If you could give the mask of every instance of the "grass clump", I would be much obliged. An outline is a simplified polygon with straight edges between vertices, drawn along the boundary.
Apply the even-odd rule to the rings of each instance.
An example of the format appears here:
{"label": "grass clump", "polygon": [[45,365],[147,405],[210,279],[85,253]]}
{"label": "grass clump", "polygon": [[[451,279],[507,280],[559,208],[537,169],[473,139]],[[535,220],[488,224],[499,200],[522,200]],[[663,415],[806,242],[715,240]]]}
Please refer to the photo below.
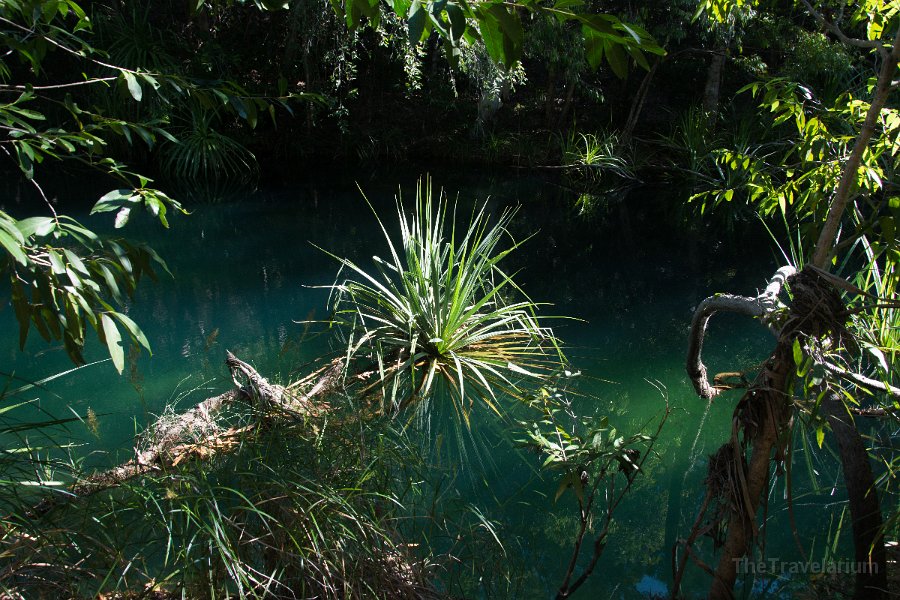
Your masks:
{"label": "grass clump", "polygon": [[559,370],[565,358],[551,330],[541,325],[536,315],[539,305],[526,296],[510,274],[504,271],[500,263],[521,244],[508,231],[516,210],[507,210],[491,225],[483,207],[473,211],[465,228],[456,226],[456,209],[441,195],[434,197],[430,180],[419,181],[415,204],[410,214],[397,199],[400,238],[397,244],[380,219],[378,221],[387,243],[388,258],[373,257],[372,268],[367,269],[346,258],[334,257],[342,264],[329,301],[334,321],[346,345],[347,364],[370,364],[377,368],[381,385],[381,411],[398,413],[408,408],[428,411],[430,395],[440,383],[448,392],[456,413],[468,426],[470,412],[476,400],[501,416],[498,392],[519,396],[522,382],[543,380]]}
{"label": "grass clump", "polygon": [[[415,468],[415,458],[402,437],[376,422],[331,426],[327,433],[312,431],[306,422],[298,421],[235,435],[232,447],[211,452],[205,461],[191,460],[94,495],[60,505],[39,517],[28,511],[53,485],[80,477],[78,465],[50,457],[66,449],[46,450],[39,462],[34,453],[23,452],[2,462],[5,484],[0,493],[0,595],[11,598],[88,597],[219,598],[393,598],[426,599],[441,596],[430,583],[429,556],[414,556],[400,538],[398,523],[405,511],[392,481],[406,478],[397,467]],[[230,425],[237,431],[250,413],[243,410]],[[35,467],[46,466],[40,486],[33,485]]]}

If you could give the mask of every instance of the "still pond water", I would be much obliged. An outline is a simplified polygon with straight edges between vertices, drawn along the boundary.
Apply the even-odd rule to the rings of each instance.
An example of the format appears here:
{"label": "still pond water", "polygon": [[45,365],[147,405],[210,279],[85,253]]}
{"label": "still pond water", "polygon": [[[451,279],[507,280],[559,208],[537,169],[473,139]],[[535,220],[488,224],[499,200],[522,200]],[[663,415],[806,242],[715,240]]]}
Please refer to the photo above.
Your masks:
{"label": "still pond water", "polygon": [[[519,238],[535,234],[507,263],[521,270],[518,281],[532,299],[553,304],[548,313],[580,318],[553,324],[593,398],[583,409],[607,415],[621,432],[649,431],[662,414],[665,392],[674,410],[658,444],[659,458],[620,510],[607,550],[582,598],[636,598],[664,595],[671,583],[671,547],[688,533],[702,498],[707,456],[728,438],[736,393],[720,398],[710,407],[695,396],[682,368],[692,308],[712,292],[754,293],[781,262],[768,235],[755,223],[697,225],[682,209],[683,195],[668,189],[640,187],[578,203],[579,194],[556,181],[529,173],[431,169],[435,184],[466,205],[487,200],[491,211],[521,205],[512,230]],[[128,313],[146,330],[154,355],[140,357],[130,375],[118,376],[109,361],[86,368],[56,381],[39,394],[42,407],[56,414],[91,409],[100,416],[99,439],[82,432],[99,465],[128,456],[135,432],[173,401],[183,408],[230,387],[223,363],[225,348],[255,365],[262,374],[284,382],[326,349],[324,337],[315,338],[301,321],[324,318],[327,290],[315,287],[332,283],[337,265],[315,246],[363,262],[385,251],[382,235],[356,184],[390,224],[398,188],[411,202],[419,173],[391,172],[340,174],[327,171],[297,183],[263,188],[240,199],[211,204],[185,202],[193,214],[172,218],[169,232],[146,220],[128,226],[129,237],[149,241],[167,261],[175,278],[142,283]],[[495,523],[515,579],[508,584],[485,583],[476,597],[500,586],[514,597],[548,598],[558,585],[569,557],[576,524],[574,498],[566,494],[554,503],[555,482],[536,473],[535,458],[514,451],[507,432],[488,432],[481,444],[492,460],[463,467],[486,472],[459,478],[460,492]],[[706,356],[712,372],[740,370],[760,362],[772,340],[757,324],[722,315],[713,322]],[[32,338],[23,354],[15,350],[17,334],[9,306],[4,306],[0,329],[3,370],[25,378],[36,378],[70,368],[64,353]],[[842,492],[831,490],[836,475],[821,472],[819,494],[802,494],[813,486],[801,473],[795,483],[798,524],[805,544],[820,553]],[[770,507],[769,556],[795,556],[780,482],[776,482]],[[686,586],[700,596],[709,579],[694,567]],[[105,356],[97,343],[87,353],[96,360]],[[86,224],[103,227],[97,217],[83,217]]]}

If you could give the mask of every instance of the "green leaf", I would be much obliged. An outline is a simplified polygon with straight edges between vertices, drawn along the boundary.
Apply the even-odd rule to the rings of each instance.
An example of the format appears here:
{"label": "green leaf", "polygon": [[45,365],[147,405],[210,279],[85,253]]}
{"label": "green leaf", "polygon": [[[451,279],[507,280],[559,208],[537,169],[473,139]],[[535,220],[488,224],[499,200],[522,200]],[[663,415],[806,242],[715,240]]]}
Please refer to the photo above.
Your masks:
{"label": "green leaf", "polygon": [[793,343],[793,355],[795,366],[799,367],[803,364],[804,355],[799,339],[794,338]]}
{"label": "green leaf", "polygon": [[124,368],[124,350],[121,344],[121,336],[115,323],[107,313],[100,314],[100,318],[102,326],[103,336],[107,345],[111,358],[116,369],[121,374]]}
{"label": "green leaf", "polygon": [[136,77],[130,72],[123,70],[121,72],[126,82],[129,92],[134,99],[139,102],[142,100],[142,89]]}
{"label": "green leaf", "polygon": [[457,42],[462,36],[466,28],[466,20],[462,10],[457,4],[448,4],[446,10],[451,26],[451,36],[454,42]]}
{"label": "green leaf", "polygon": [[883,239],[888,240],[889,242],[895,239],[896,230],[894,218],[890,216],[884,216],[879,219],[879,223],[882,230]]}
{"label": "green leaf", "polygon": [[554,497],[554,502],[558,501],[558,500],[569,486],[572,485],[572,473],[567,473],[561,480],[557,490]]}
{"label": "green leaf", "polygon": [[113,274],[106,265],[100,264],[99,266],[100,272],[106,283],[107,288],[115,301],[121,304],[123,300],[118,284]]}
{"label": "green leaf", "polygon": [[47,252],[50,260],[52,272],[56,275],[64,275],[66,271],[65,264],[62,259],[60,255],[54,250],[51,249]]}
{"label": "green leaf", "polygon": [[412,45],[418,44],[421,40],[425,27],[427,17],[426,12],[422,6],[420,0],[414,0],[410,6],[407,21],[409,36],[409,40]]}
{"label": "green leaf", "polygon": [[818,447],[821,449],[823,445],[825,434],[824,425],[820,425],[816,430],[816,439]]}
{"label": "green leaf", "polygon": [[131,211],[131,207],[122,207],[117,214],[115,220],[114,227],[118,229],[125,226],[129,220]]}
{"label": "green leaf", "polygon": [[19,326],[19,345],[20,351],[24,349],[31,321],[31,308],[22,285],[17,279],[13,279],[12,284],[12,302],[13,306]]}
{"label": "green leaf", "polygon": [[584,0],[558,0],[553,6],[553,10],[570,10],[584,5]]}
{"label": "green leaf", "polygon": [[124,201],[126,201],[135,193],[130,189],[118,189],[109,192],[100,198],[91,210],[90,214],[105,212],[111,212],[120,208]]}
{"label": "green leaf", "polygon": [[53,231],[56,227],[56,221],[50,217],[31,217],[17,222],[16,226],[25,238],[33,236],[42,237],[47,235]]}
{"label": "green leaf", "polygon": [[129,334],[149,352],[151,350],[149,342],[146,336],[136,323],[126,315],[113,311],[112,316],[117,320],[128,330]]}
{"label": "green leaf", "polygon": [[7,231],[0,229],[0,243],[15,260],[23,266],[27,266],[28,260],[20,245]]}
{"label": "green leaf", "polygon": [[387,4],[391,7],[397,16],[402,19],[406,15],[410,5],[410,0],[386,0]]}
{"label": "green leaf", "polygon": [[479,9],[475,12],[478,18],[478,28],[488,54],[495,63],[505,65],[509,62],[507,58],[503,41],[503,35],[498,22],[483,9],[479,5]]}
{"label": "green leaf", "polygon": [[622,45],[616,42],[606,39],[604,43],[606,47],[606,58],[608,63],[616,76],[620,79],[625,79],[628,74],[628,59]]}
{"label": "green leaf", "polygon": [[74,253],[67,249],[63,250],[67,260],[73,267],[77,271],[83,275],[90,277],[91,275],[82,260]]}
{"label": "green leaf", "polygon": [[499,24],[502,35],[502,41],[505,57],[504,66],[509,67],[513,66],[521,57],[524,37],[524,31],[520,20],[517,14],[511,12],[504,6],[498,4],[494,4],[487,10]]}
{"label": "green leaf", "polygon": [[258,117],[257,108],[255,103],[252,99],[246,104],[247,110],[247,122],[251,129],[255,129],[258,121]]}

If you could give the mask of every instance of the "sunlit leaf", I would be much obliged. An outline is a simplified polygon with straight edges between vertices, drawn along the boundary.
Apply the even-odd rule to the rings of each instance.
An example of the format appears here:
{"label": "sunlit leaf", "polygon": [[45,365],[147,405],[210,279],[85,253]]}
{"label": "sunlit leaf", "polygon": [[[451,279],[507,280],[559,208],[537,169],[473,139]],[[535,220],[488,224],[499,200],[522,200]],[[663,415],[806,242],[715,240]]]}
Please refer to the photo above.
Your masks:
{"label": "sunlit leaf", "polygon": [[105,313],[100,315],[100,319],[102,326],[102,330],[109,353],[115,367],[120,374],[124,371],[124,350],[121,344],[121,336],[115,323],[108,314]]}

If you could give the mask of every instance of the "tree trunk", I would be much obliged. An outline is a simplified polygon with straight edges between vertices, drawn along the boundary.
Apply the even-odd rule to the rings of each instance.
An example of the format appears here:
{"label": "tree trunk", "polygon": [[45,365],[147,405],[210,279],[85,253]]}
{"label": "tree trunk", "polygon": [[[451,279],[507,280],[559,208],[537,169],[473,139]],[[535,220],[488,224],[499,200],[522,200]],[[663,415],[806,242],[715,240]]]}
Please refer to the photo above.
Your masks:
{"label": "tree trunk", "polygon": [[547,76],[548,78],[545,94],[545,119],[546,127],[551,130],[554,128],[555,122],[554,116],[556,88],[556,71],[554,67],[550,65]]}
{"label": "tree trunk", "polygon": [[[756,511],[763,497],[772,450],[778,445],[781,430],[789,424],[790,408],[784,396],[795,368],[791,346],[798,332],[783,330],[760,384],[755,382],[736,409],[735,424],[745,428],[743,444],[751,443],[753,448],[749,466],[738,465],[738,472],[745,475],[740,483],[741,498],[733,499],[726,542],[710,591],[710,598],[730,600],[736,578],[738,563],[748,552],[755,529]],[[845,409],[839,397],[826,398],[825,410],[839,445],[851,510],[857,561],[872,566],[868,571],[857,573],[856,598],[883,598],[886,580],[880,509],[865,448],[852,421],[844,418]],[[850,193],[858,175],[858,170],[890,91],[900,57],[900,28],[891,46],[885,45],[878,49],[883,60],[872,101],[851,153],[843,167],[840,181],[832,199],[811,260],[811,266],[826,270],[836,243],[839,228],[850,199]],[[724,54],[715,56],[709,70],[703,108],[714,109],[718,103],[718,91]],[[811,308],[806,315],[795,309],[806,285],[798,285],[788,323],[814,320]],[[754,434],[746,432],[747,420],[741,417],[741,406],[749,406],[751,402],[757,405]],[[700,376],[706,374],[689,357],[688,365],[696,388]],[[736,460],[743,460],[743,447],[737,447],[737,432],[733,432],[732,441],[740,452]],[[806,303],[808,307],[815,307],[818,301],[813,286],[813,293]]]}
{"label": "tree trunk", "polygon": [[[752,444],[752,454],[744,472],[744,464],[736,465],[737,471],[745,473],[744,480],[734,487],[740,491],[741,497],[732,499],[729,514],[727,536],[708,597],[712,600],[732,600],[738,565],[748,552],[757,532],[756,514],[766,492],[772,454],[779,442],[782,432],[789,426],[791,411],[790,397],[785,393],[795,368],[792,348],[794,335],[786,334],[781,337],[769,362],[758,380],[747,392],[736,409],[736,422],[752,419],[755,430],[744,432],[744,446]],[[736,447],[735,460],[744,461],[744,447],[738,447],[737,432],[733,433],[732,442]]]}
{"label": "tree trunk", "polygon": [[575,82],[571,80],[568,84],[565,100],[558,121],[558,129],[565,130],[565,120],[572,104],[575,88]]}
{"label": "tree trunk", "polygon": [[626,123],[622,131],[622,142],[629,142],[640,116],[653,79],[660,63],[660,59],[657,58],[650,70],[644,76],[633,100]]}
{"label": "tree trunk", "polygon": [[838,230],[849,201],[851,189],[856,180],[863,155],[874,132],[875,126],[892,87],[893,78],[900,60],[900,28],[898,28],[890,53],[882,52],[884,60],[879,75],[874,95],[862,127],[849,157],[843,167],[841,179],[829,206],[827,217],[819,236],[811,262],[816,267],[826,269],[833,249],[837,241]]}
{"label": "tree trunk", "polygon": [[827,393],[821,404],[822,413],[827,419],[837,441],[849,500],[855,550],[856,574],[855,600],[879,600],[886,597],[887,583],[887,569],[880,504],[867,451],[859,432],[840,398],[832,393]]}
{"label": "tree trunk", "polygon": [[[831,283],[815,267],[808,267],[788,280],[794,293],[792,303],[774,351],[759,377],[747,391],[735,410],[731,443],[734,448],[734,464],[731,470],[737,474],[725,499],[730,507],[727,525],[727,536],[710,590],[710,598],[717,600],[732,599],[739,564],[748,553],[758,532],[757,511],[765,497],[773,451],[780,452],[791,422],[792,402],[788,392],[796,370],[793,351],[794,342],[800,338],[830,336],[838,344],[847,314],[843,301]],[[748,447],[752,453],[745,466],[744,459]],[[869,518],[875,517],[869,509],[862,509]]]}
{"label": "tree trunk", "polygon": [[707,77],[704,90],[703,103],[703,110],[710,116],[710,120],[714,121],[718,114],[722,73],[726,58],[726,52],[725,48],[720,48],[715,51],[707,71]]}

